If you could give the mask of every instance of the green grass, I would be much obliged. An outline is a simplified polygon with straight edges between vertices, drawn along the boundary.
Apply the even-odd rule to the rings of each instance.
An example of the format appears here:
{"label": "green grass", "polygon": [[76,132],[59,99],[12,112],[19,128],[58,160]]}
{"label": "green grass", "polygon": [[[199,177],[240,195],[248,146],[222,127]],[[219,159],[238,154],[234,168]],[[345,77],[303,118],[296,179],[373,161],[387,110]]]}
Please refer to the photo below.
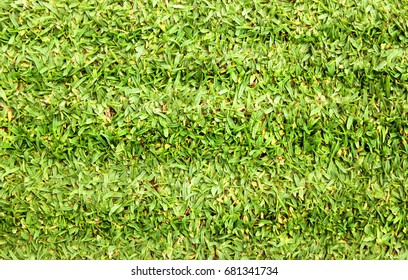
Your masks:
{"label": "green grass", "polygon": [[407,225],[408,133],[408,2],[404,0],[336,1],[332,0],[268,1],[255,0],[205,1],[116,1],[112,0],[18,1],[3,0],[0,7],[0,259],[408,259]]}

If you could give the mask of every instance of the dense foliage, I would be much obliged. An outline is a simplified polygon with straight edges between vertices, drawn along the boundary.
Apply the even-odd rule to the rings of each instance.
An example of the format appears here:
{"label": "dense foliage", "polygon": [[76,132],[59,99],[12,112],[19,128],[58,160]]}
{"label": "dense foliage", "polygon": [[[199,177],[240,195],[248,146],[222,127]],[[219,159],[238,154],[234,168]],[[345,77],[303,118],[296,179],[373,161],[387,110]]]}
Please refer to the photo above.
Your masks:
{"label": "dense foliage", "polygon": [[110,0],[18,1],[2,0],[0,8],[0,259],[407,259],[408,125],[408,2],[404,0],[343,0],[257,1],[241,0],[219,1],[116,1]]}

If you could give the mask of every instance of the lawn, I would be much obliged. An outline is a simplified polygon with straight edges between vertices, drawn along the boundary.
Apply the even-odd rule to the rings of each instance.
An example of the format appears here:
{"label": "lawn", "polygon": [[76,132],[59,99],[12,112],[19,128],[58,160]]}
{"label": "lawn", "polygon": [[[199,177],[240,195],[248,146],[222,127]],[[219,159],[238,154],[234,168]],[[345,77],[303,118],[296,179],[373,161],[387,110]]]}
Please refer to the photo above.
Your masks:
{"label": "lawn", "polygon": [[408,0],[306,0],[292,1],[230,0],[226,1],[188,0],[119,1],[75,0],[2,0],[0,6],[0,259],[371,259],[408,259]]}

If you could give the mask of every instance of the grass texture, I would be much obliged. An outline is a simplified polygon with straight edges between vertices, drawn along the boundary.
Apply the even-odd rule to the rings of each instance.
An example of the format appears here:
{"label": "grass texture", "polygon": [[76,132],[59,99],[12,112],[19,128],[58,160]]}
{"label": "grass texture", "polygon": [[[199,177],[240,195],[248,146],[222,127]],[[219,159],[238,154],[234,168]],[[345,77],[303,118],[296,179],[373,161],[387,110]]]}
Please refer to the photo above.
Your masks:
{"label": "grass texture", "polygon": [[408,259],[407,197],[408,191],[408,2],[404,0],[313,0],[285,1],[239,0],[217,1],[197,0],[185,1],[45,0],[2,0],[0,4],[0,259]]}

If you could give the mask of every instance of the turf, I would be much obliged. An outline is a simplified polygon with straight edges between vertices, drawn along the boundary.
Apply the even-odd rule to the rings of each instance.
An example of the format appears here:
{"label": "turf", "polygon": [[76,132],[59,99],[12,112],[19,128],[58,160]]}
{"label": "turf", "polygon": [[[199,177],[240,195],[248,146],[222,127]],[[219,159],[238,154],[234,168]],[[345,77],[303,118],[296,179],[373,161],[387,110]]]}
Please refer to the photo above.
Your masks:
{"label": "turf", "polygon": [[66,0],[60,1],[2,0],[0,8],[0,259],[408,259],[407,223],[408,163],[408,2],[404,0],[341,0],[278,1],[244,0],[214,1],[162,1]]}

